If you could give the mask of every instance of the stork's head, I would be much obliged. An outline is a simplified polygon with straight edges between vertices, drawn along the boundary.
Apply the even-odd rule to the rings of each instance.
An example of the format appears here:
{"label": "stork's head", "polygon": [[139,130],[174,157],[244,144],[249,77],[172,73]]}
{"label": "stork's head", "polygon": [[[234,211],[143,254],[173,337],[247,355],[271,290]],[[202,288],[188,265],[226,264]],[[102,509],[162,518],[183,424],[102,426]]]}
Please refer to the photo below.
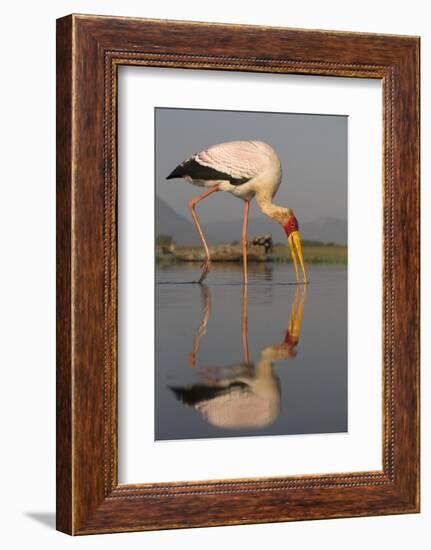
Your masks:
{"label": "stork's head", "polygon": [[280,222],[286,234],[290,248],[295,270],[297,282],[299,282],[298,261],[299,260],[303,275],[303,283],[307,283],[307,280],[302,253],[301,240],[298,221],[292,209],[286,207],[280,219]]}

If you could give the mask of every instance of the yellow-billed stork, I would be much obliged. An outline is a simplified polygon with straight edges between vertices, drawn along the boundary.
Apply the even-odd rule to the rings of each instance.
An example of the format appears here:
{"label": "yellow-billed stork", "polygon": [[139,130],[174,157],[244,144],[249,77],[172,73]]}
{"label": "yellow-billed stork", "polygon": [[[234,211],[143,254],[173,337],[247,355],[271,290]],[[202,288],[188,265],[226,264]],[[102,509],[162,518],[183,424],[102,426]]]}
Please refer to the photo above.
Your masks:
{"label": "yellow-billed stork", "polygon": [[242,244],[244,273],[244,283],[247,284],[247,229],[250,201],[255,197],[259,207],[264,214],[282,225],[287,236],[294,265],[297,283],[301,283],[298,268],[298,259],[302,270],[303,284],[308,283],[303,260],[298,222],[291,208],[275,205],[272,201],[281,183],[282,171],[280,159],[272,147],[265,142],[254,141],[234,141],[217,144],[187,158],[168,175],[166,179],[181,178],[197,186],[207,188],[205,192],[189,202],[189,208],[205,251],[206,259],[203,265],[199,283],[203,282],[211,268],[211,259],[209,249],[195,211],[196,204],[214,192],[225,191],[244,200],[245,204],[242,235]]}

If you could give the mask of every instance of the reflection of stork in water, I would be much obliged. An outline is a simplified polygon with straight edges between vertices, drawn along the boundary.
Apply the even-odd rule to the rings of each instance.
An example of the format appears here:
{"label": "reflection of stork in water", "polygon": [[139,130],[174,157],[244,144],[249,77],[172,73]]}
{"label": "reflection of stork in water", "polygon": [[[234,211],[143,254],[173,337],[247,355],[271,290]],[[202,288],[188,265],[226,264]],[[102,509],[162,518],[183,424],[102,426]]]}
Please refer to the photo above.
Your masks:
{"label": "reflection of stork in water", "polygon": [[211,268],[210,252],[195,210],[196,204],[214,192],[225,191],[244,200],[245,204],[242,237],[244,283],[247,284],[247,229],[250,201],[255,197],[258,205],[262,212],[282,226],[287,236],[295,268],[296,282],[300,283],[298,267],[298,260],[302,270],[303,284],[307,282],[301,247],[301,242],[297,220],[291,208],[275,205],[272,201],[279,188],[282,177],[282,171],[280,159],[272,147],[262,141],[233,141],[214,145],[186,159],[168,175],[166,179],[183,178],[194,185],[208,189],[204,193],[189,202],[189,207],[206,255],[199,283],[203,282]]}
{"label": "reflection of stork in water", "polygon": [[[295,291],[289,322],[284,339],[281,343],[263,348],[255,365],[249,363],[247,320],[247,286],[243,287],[242,320],[242,339],[244,362],[230,367],[218,368],[200,367],[198,371],[203,381],[188,387],[171,387],[177,399],[197,410],[210,424],[220,428],[234,429],[263,428],[273,423],[280,413],[281,390],[278,378],[272,370],[275,362],[296,357],[303,311],[306,298],[306,286],[300,295],[298,286]],[[197,355],[202,337],[205,335],[211,312],[211,297],[209,289],[205,285],[202,289],[204,308],[204,314],[193,344],[193,349],[189,356],[189,365],[195,368]]]}

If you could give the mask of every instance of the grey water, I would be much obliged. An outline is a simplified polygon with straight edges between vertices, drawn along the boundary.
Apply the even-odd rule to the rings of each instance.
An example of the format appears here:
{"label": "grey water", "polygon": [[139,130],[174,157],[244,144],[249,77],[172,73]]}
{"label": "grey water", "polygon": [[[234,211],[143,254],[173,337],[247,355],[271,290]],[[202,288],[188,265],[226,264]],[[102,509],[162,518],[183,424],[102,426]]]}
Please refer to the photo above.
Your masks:
{"label": "grey water", "polygon": [[156,273],[155,440],[329,433],[346,432],[348,424],[347,405],[347,265],[313,264],[308,266],[309,285],[294,285],[293,264],[283,263],[249,264],[249,286],[242,286],[242,265],[214,263],[205,285],[193,284],[199,274],[199,265],[195,263],[157,265]]}

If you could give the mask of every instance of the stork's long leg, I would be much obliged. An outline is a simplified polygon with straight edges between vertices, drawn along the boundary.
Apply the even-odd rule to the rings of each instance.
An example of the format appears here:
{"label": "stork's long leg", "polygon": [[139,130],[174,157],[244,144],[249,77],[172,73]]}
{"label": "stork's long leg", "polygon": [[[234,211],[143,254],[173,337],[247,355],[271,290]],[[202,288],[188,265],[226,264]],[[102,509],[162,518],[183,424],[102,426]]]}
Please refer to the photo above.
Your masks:
{"label": "stork's long leg", "polygon": [[202,267],[202,272],[198,282],[201,283],[203,282],[211,268],[211,259],[208,246],[206,241],[195,210],[196,204],[213,193],[219,191],[219,187],[220,186],[216,185],[204,193],[195,198],[190,201],[188,205],[196,227],[206,254],[206,259]]}
{"label": "stork's long leg", "polygon": [[245,203],[244,217],[243,221],[242,238],[242,242],[241,240],[242,245],[243,263],[243,268],[244,284],[248,284],[247,263],[247,234],[248,218],[249,212],[250,202],[248,199]]}
{"label": "stork's long leg", "polygon": [[249,358],[248,335],[248,319],[247,315],[248,295],[248,290],[246,285],[243,286],[242,303],[242,328],[241,326],[244,363],[248,366],[249,364]]}
{"label": "stork's long leg", "polygon": [[193,348],[188,357],[189,361],[189,366],[193,369],[196,365],[196,355],[199,349],[201,341],[203,337],[206,333],[208,323],[211,313],[211,295],[209,290],[206,285],[201,285],[202,292],[203,310],[204,314],[199,327],[193,343]]}

